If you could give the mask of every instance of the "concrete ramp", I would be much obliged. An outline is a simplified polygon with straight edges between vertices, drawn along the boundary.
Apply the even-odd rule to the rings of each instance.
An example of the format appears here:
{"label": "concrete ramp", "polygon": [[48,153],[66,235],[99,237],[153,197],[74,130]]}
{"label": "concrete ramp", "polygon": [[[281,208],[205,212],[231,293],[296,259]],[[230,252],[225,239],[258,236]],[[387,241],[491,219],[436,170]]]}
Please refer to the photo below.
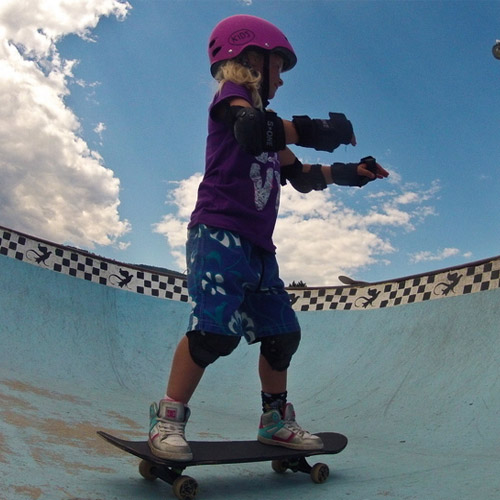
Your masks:
{"label": "concrete ramp", "polygon": [[[500,491],[500,257],[453,268],[381,283],[358,286],[290,290],[303,330],[303,341],[291,370],[289,394],[296,407],[299,422],[312,431],[334,430],[349,436],[349,446],[338,456],[318,457],[331,466],[330,481],[315,486],[305,474],[275,474],[268,463],[201,467],[188,470],[200,483],[199,499],[412,499],[499,499]],[[137,473],[137,460],[111,447],[95,435],[98,429],[134,439],[146,438],[149,404],[163,394],[173,349],[185,331],[189,309],[183,276],[134,267],[15,232],[6,228],[0,228],[0,500],[149,500],[174,498],[168,484],[144,481]],[[241,345],[231,357],[219,360],[207,372],[193,400],[188,435],[190,439],[254,439],[261,405],[256,367],[258,347]]]}

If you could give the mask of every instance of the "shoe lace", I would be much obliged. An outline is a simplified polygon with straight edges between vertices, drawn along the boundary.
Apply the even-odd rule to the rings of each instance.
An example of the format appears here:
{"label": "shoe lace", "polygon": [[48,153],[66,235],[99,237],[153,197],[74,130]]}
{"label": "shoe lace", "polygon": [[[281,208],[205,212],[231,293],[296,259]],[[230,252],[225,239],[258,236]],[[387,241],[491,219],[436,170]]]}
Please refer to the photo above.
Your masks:
{"label": "shoe lace", "polygon": [[286,419],[284,420],[286,428],[297,435],[302,436],[300,437],[308,436],[311,434],[307,431],[301,428],[299,424],[293,419]]}
{"label": "shoe lace", "polygon": [[157,423],[160,431],[164,437],[175,435],[184,438],[184,433],[186,422],[173,422],[169,420],[158,418]]}

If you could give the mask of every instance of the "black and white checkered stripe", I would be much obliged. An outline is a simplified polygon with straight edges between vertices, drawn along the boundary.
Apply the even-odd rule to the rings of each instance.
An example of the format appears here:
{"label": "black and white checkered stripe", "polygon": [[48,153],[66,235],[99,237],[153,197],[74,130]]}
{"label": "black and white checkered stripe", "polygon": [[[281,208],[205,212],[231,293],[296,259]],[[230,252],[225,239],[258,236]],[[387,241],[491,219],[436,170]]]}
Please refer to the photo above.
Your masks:
{"label": "black and white checkered stripe", "polygon": [[[371,283],[362,285],[289,289],[294,309],[298,311],[340,310],[365,310],[389,307],[469,294],[500,288],[500,255],[493,258],[427,273],[385,282]],[[0,227],[0,255],[12,258],[58,272],[99,284],[154,297],[185,302],[189,300],[185,276],[174,272],[147,269],[103,258],[82,250],[60,245]]]}

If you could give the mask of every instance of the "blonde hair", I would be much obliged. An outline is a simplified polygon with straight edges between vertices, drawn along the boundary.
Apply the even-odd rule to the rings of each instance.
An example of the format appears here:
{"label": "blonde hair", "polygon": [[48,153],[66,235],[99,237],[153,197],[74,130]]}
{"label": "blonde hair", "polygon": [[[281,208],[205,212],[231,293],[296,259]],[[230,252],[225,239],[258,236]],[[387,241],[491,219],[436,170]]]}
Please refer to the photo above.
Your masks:
{"label": "blonde hair", "polygon": [[249,64],[244,63],[243,60],[235,59],[230,59],[221,64],[215,76],[215,80],[219,82],[218,91],[220,91],[225,83],[229,81],[239,85],[245,86],[251,93],[252,100],[255,107],[262,109],[263,105],[259,91],[262,78],[259,72],[252,69]]}

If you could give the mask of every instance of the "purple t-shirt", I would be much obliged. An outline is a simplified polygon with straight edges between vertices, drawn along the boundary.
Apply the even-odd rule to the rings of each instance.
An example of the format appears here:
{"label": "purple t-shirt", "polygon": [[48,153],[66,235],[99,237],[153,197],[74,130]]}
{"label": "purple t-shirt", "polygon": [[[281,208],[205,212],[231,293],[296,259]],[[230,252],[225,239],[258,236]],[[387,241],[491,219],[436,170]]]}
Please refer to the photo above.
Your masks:
{"label": "purple t-shirt", "polygon": [[226,123],[212,119],[212,111],[216,105],[229,98],[240,97],[252,104],[250,91],[243,86],[227,82],[215,96],[209,110],[208,134],[206,149],[206,167],[204,177],[199,187],[197,202],[188,227],[192,227],[200,223],[236,232],[254,244],[271,252],[276,251],[272,239],[278,211],[280,188],[280,165],[277,153],[263,153],[256,157],[244,151],[234,137],[232,128]]}

